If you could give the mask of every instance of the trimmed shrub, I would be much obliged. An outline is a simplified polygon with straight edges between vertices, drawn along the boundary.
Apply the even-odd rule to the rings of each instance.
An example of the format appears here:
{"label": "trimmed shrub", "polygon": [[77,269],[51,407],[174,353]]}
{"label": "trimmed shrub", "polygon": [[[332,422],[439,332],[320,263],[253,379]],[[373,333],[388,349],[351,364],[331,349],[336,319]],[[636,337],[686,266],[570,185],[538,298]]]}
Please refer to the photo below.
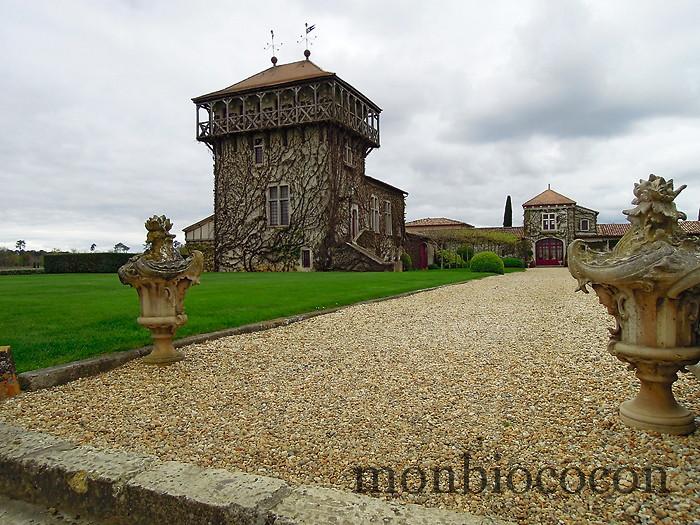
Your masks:
{"label": "trimmed shrub", "polygon": [[471,260],[470,265],[471,272],[483,272],[503,274],[504,272],[504,264],[501,258],[494,252],[485,251],[475,254]]}
{"label": "trimmed shrub", "polygon": [[504,267],[509,268],[525,268],[525,264],[524,260],[516,257],[504,257],[503,260]]}
{"label": "trimmed shrub", "polygon": [[412,259],[408,253],[402,253],[400,258],[402,263],[403,271],[408,271],[413,269],[412,263]]}
{"label": "trimmed shrub", "polygon": [[120,253],[64,253],[60,254],[46,254],[44,257],[44,269],[45,273],[116,273],[119,267],[120,267],[136,254]]}
{"label": "trimmed shrub", "polygon": [[428,267],[429,270],[439,270],[440,268],[441,267],[437,264],[433,263],[434,264],[430,264]]}

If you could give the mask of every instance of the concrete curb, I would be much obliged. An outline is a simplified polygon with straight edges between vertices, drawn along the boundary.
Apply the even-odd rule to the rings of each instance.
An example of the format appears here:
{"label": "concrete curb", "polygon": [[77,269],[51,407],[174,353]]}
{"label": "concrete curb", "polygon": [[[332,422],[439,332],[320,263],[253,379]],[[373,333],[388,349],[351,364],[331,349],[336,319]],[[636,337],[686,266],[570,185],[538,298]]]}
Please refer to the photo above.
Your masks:
{"label": "concrete curb", "polygon": [[[109,353],[86,359],[60,365],[26,372],[17,375],[20,386],[23,391],[33,391],[49,388],[67,383],[81,378],[94,376],[116,368],[134,359],[144,356],[151,351],[152,346],[147,346],[136,349]],[[176,348],[205,342],[225,337],[266,330],[306,320],[311,318],[336,312],[352,306],[374,303],[411,296],[420,293],[471,282],[470,280],[410,291],[395,295],[377,298],[341,306],[313,311],[287,317],[283,317],[208,333],[194,335],[176,340],[173,344]]]}
{"label": "concrete curb", "polygon": [[161,461],[154,457],[129,452],[100,450],[87,446],[78,446],[51,435],[28,431],[0,422],[0,495],[29,503],[49,506],[113,525],[229,525],[391,524],[396,525],[511,525],[504,521],[441,509],[391,503],[372,497],[315,486],[292,487],[279,479],[217,469],[205,469],[194,465]]}

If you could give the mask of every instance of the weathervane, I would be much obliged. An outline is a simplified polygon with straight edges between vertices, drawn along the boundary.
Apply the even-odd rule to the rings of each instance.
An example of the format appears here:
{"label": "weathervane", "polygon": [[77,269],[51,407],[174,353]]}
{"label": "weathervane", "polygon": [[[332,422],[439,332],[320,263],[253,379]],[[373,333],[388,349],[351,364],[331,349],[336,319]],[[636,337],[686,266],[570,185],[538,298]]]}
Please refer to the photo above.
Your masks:
{"label": "weathervane", "polygon": [[280,43],[276,46],[274,39],[274,30],[270,30],[271,35],[271,39],[269,43],[263,48],[266,50],[271,50],[272,52],[271,63],[272,61],[273,66],[276,66],[278,60],[276,54],[277,47],[281,47],[284,43]]}
{"label": "weathervane", "polygon": [[310,46],[316,38],[317,34],[309,38],[309,34],[315,29],[315,24],[310,25],[307,23],[305,23],[305,33],[299,37],[301,38],[296,42],[300,43],[305,40],[305,49],[304,54],[307,60],[309,59],[311,53],[309,48]]}

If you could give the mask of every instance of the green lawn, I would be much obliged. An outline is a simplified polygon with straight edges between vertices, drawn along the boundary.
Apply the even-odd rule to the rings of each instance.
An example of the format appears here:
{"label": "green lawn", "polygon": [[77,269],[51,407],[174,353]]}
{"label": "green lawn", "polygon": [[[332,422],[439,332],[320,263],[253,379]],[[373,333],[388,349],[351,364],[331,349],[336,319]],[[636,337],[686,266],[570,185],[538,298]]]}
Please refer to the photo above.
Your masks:
{"label": "green lawn", "polygon": [[[18,371],[26,371],[72,361],[108,352],[134,348],[150,344],[150,333],[135,322],[139,312],[136,290],[120,284],[115,274],[47,274],[6,276],[0,277],[0,345],[12,345]],[[178,337],[214,331],[278,317],[327,308],[439,285],[465,281],[490,275],[473,273],[464,269],[394,273],[349,273],[342,272],[296,273],[209,273],[202,276],[201,285],[190,289],[185,302],[190,321],[177,332]]]}

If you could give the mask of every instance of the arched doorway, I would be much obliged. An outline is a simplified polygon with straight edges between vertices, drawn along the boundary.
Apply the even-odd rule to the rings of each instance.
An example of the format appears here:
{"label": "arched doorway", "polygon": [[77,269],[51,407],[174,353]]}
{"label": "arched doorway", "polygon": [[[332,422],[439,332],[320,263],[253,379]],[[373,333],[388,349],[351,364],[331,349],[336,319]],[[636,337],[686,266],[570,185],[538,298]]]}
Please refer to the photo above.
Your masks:
{"label": "arched doorway", "polygon": [[536,242],[535,250],[536,256],[536,262],[537,266],[551,266],[556,265],[560,266],[564,264],[564,244],[562,240],[554,238],[545,238]]}

